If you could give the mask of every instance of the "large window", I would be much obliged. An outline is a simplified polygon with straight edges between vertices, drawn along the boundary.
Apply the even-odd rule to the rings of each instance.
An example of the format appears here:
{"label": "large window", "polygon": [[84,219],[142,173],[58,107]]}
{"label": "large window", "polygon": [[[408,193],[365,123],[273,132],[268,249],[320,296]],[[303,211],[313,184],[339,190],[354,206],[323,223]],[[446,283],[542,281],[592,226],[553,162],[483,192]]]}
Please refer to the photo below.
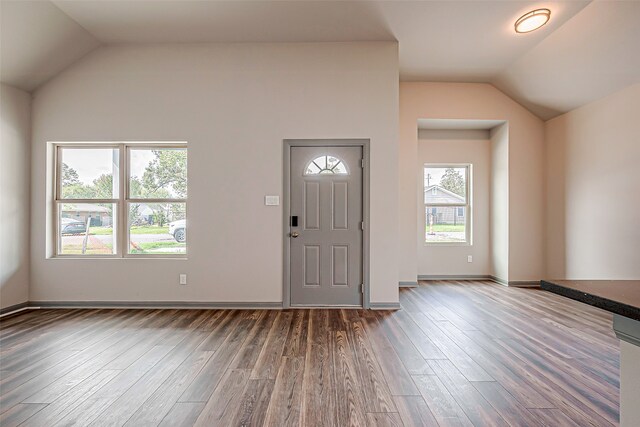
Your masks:
{"label": "large window", "polygon": [[56,150],[55,209],[56,255],[61,256],[179,256],[186,256],[187,166],[187,150],[184,144],[159,145],[135,144],[57,144]]}
{"label": "large window", "polygon": [[425,223],[425,243],[430,244],[471,244],[471,222],[470,187],[471,165],[448,165],[426,164],[424,168],[424,201]]}

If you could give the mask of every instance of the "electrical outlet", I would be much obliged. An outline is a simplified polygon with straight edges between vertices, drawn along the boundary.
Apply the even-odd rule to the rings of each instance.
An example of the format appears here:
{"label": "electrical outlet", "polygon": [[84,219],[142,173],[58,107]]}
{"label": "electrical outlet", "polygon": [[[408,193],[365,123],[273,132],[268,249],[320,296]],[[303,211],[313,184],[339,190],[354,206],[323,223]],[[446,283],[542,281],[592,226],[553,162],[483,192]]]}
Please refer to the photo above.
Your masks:
{"label": "electrical outlet", "polygon": [[472,263],[473,262],[473,258],[472,255],[468,255],[467,260],[468,263]]}
{"label": "electrical outlet", "polygon": [[187,275],[185,274],[180,274],[179,277],[179,284],[182,285],[187,285]]}

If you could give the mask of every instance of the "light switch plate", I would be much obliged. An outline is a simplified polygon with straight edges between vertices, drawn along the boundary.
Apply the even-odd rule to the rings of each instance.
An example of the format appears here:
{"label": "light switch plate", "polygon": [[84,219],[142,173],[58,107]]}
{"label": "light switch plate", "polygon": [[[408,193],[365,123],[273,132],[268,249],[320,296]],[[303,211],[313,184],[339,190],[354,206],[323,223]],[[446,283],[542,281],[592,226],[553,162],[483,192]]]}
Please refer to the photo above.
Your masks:
{"label": "light switch plate", "polygon": [[179,281],[180,285],[186,285],[187,283],[187,275],[185,274],[180,274],[179,277]]}
{"label": "light switch plate", "polygon": [[279,196],[272,196],[269,195],[265,196],[265,205],[268,206],[278,206],[279,204]]}

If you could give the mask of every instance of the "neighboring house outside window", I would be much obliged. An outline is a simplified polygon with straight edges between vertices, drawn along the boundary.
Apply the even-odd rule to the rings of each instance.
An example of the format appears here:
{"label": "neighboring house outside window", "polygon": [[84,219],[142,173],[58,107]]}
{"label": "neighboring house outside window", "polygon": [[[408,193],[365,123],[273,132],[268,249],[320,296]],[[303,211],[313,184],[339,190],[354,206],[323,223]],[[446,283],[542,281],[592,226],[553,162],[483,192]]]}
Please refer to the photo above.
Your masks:
{"label": "neighboring house outside window", "polygon": [[471,171],[471,165],[451,165],[425,164],[424,169],[425,243],[430,244],[448,243],[453,244],[471,244],[471,208],[469,195]]}

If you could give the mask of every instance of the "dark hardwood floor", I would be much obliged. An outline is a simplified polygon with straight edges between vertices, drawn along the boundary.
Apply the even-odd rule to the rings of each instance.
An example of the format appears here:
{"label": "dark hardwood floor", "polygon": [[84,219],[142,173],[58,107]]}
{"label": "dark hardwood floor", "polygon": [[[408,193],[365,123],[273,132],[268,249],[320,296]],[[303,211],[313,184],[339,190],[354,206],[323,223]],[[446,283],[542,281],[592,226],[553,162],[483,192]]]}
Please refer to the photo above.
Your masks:
{"label": "dark hardwood floor", "polygon": [[551,426],[610,426],[618,424],[619,357],[618,342],[611,329],[611,316],[606,312],[541,290],[509,288],[487,282],[425,282],[418,288],[401,290],[402,311],[324,310],[267,311],[263,310],[31,310],[1,319],[0,327],[0,426],[189,426],[267,425],[272,426]]}

